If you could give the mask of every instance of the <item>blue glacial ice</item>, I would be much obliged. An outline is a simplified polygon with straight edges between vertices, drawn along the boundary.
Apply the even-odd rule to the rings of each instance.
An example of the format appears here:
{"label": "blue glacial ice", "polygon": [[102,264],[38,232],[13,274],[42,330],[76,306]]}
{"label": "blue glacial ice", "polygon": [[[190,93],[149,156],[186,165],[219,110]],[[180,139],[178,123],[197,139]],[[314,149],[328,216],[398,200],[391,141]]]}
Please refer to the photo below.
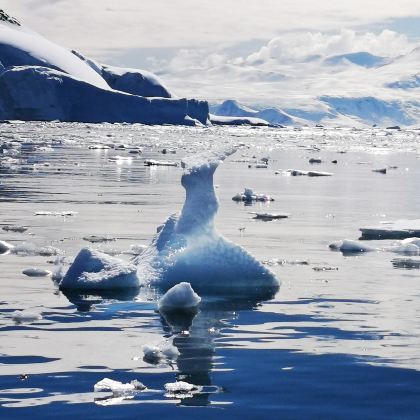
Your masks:
{"label": "blue glacial ice", "polygon": [[89,248],[83,248],[77,256],[59,285],[60,289],[65,290],[111,290],[125,288],[139,288],[139,281],[136,274],[136,265],[125,263],[118,259]]}
{"label": "blue glacial ice", "polygon": [[181,282],[170,289],[159,299],[158,303],[158,307],[159,311],[189,310],[193,310],[197,307],[201,300],[201,299],[194,291],[190,284],[186,282]]}
{"label": "blue glacial ice", "polygon": [[135,260],[138,265],[138,273],[142,283],[158,286],[166,290],[183,281],[189,282],[196,292],[207,294],[249,294],[277,290],[279,282],[271,271],[266,268],[244,249],[223,237],[214,227],[214,219],[218,209],[218,203],[213,184],[213,177],[216,169],[223,160],[235,151],[229,150],[222,152],[214,152],[184,159],[181,164],[184,169],[181,182],[186,191],[186,198],[180,215],[171,215],[160,228],[148,249]]}

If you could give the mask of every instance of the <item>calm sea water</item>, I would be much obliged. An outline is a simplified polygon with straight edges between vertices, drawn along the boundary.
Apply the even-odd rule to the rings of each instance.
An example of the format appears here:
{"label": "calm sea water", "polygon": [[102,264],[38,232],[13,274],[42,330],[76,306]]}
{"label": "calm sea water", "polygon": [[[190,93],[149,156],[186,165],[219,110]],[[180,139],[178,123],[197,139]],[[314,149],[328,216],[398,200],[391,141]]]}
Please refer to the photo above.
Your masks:
{"label": "calm sea water", "polygon": [[[419,219],[420,133],[416,131],[305,129],[301,131],[280,129],[145,127],[140,126],[30,123],[0,126],[0,142],[24,143],[16,162],[3,159],[0,169],[0,226],[16,225],[29,227],[25,233],[0,230],[0,240],[59,248],[69,263],[79,250],[90,243],[82,239],[90,235],[106,236],[115,240],[90,246],[119,255],[135,244],[147,244],[167,216],[180,210],[185,196],[179,181],[183,170],[175,167],[146,167],[143,160],[151,158],[179,161],[184,156],[228,145],[237,145],[239,150],[217,169],[215,180],[220,207],[216,223],[221,233],[270,265],[282,283],[279,292],[267,301],[204,298],[194,319],[164,318],[156,311],[155,297],[146,291],[108,296],[62,295],[49,277],[33,278],[21,274],[28,267],[51,269],[55,257],[0,255],[0,417],[5,419],[24,418],[138,418],[149,417],[194,419],[233,418],[321,418],[418,418],[420,403],[420,270],[394,269],[391,261],[396,255],[389,252],[373,252],[362,255],[344,256],[327,248],[330,241],[359,238],[359,227],[395,219]],[[176,363],[154,366],[143,361],[142,345],[158,343],[171,336],[180,353]],[[111,398],[109,393],[93,393],[93,385],[105,377],[125,383],[137,379],[149,388],[131,398]],[[166,397],[163,384],[180,379],[202,387],[201,391],[184,398]],[[276,201],[245,206],[230,199],[246,187],[273,196]],[[332,177],[286,177],[281,171],[290,168],[334,172]],[[290,218],[268,222],[253,219],[252,211],[290,213]],[[41,320],[17,324],[12,317],[17,309],[43,314]],[[73,216],[38,216],[38,211],[77,211]],[[121,143],[143,149],[139,156],[115,148]],[[247,167],[262,157],[270,158],[267,170]],[[88,149],[94,144],[109,145],[108,150]],[[371,170],[391,166],[385,176]],[[314,156],[324,161],[316,166],[307,163]],[[380,249],[393,241],[372,241]],[[162,155],[163,148],[177,151]]]}

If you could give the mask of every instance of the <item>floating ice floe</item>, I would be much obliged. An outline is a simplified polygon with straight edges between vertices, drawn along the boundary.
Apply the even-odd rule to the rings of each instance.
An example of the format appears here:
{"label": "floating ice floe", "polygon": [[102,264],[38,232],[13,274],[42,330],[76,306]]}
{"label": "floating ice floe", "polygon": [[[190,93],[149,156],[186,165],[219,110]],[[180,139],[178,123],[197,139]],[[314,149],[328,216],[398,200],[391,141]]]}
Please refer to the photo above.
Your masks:
{"label": "floating ice floe", "polygon": [[31,323],[37,321],[42,320],[42,315],[38,313],[31,312],[26,310],[21,310],[23,311],[16,311],[12,313],[12,317],[13,321],[19,324],[24,323]]}
{"label": "floating ice floe", "polygon": [[412,237],[420,237],[420,219],[415,219],[411,220],[399,220],[391,222],[384,222],[378,226],[359,228],[362,234],[362,238],[371,239],[404,239]]}
{"label": "floating ice floe", "polygon": [[118,259],[89,248],[84,248],[79,253],[63,278],[59,284],[60,289],[65,290],[106,290],[130,288],[139,288],[139,281],[136,274],[136,266],[132,264],[124,262]]}
{"label": "floating ice floe", "polygon": [[181,182],[186,191],[186,199],[180,216],[173,215],[161,226],[148,249],[135,259],[142,282],[168,289],[183,281],[188,281],[197,293],[231,294],[271,294],[278,289],[279,282],[271,271],[265,267],[241,247],[227,240],[217,232],[214,226],[214,218],[219,208],[213,185],[213,175],[220,162],[233,153],[233,149],[223,152],[215,152],[184,159],[182,163],[184,170]]}
{"label": "floating ice floe", "polygon": [[30,268],[23,270],[21,273],[29,277],[44,277],[49,276],[53,273],[51,271],[43,269],[37,268]]}
{"label": "floating ice floe", "polygon": [[90,236],[83,237],[83,240],[93,243],[99,243],[115,241],[115,238],[101,236],[92,235]]}
{"label": "floating ice floe", "polygon": [[401,244],[385,248],[384,250],[401,254],[414,255],[412,256],[420,255],[420,247],[414,243],[408,243],[404,244]]}
{"label": "floating ice floe", "polygon": [[294,169],[289,169],[285,171],[285,174],[291,176],[303,176],[316,177],[333,176],[334,174],[330,172],[314,171],[309,171]]}
{"label": "floating ice floe", "polygon": [[378,169],[372,169],[372,172],[384,174],[388,173],[387,172],[387,168],[380,168]]}
{"label": "floating ice floe", "polygon": [[329,249],[340,251],[346,253],[359,253],[364,252],[377,251],[377,249],[371,246],[358,241],[344,239],[339,241],[333,242],[329,245]]}
{"label": "floating ice floe", "polygon": [[200,391],[201,387],[182,381],[178,381],[173,383],[167,383],[164,385],[166,393],[165,396],[169,398],[192,398],[193,394]]}
{"label": "floating ice floe", "polygon": [[153,345],[145,345],[142,347],[144,355],[143,360],[148,363],[153,364],[170,363],[176,360],[180,354],[177,348],[173,344],[173,339],[168,339],[159,344]]}
{"label": "floating ice floe", "polygon": [[147,166],[171,166],[175,167],[178,166],[178,163],[173,161],[167,161],[150,159],[149,160],[145,160],[144,164]]}
{"label": "floating ice floe", "polygon": [[8,243],[0,240],[0,255],[9,253],[14,247],[14,245]]}
{"label": "floating ice floe", "polygon": [[257,219],[265,221],[270,221],[280,219],[288,218],[289,216],[288,214],[284,213],[265,213],[253,212],[249,212],[249,213],[254,215],[254,219]]}
{"label": "floating ice floe", "polygon": [[53,256],[61,254],[61,250],[52,246],[40,247],[34,244],[30,243],[25,243],[14,246],[11,250],[12,253],[21,256],[33,256],[37,255],[42,256]]}
{"label": "floating ice floe", "polygon": [[2,229],[7,232],[15,232],[22,233],[28,230],[28,228],[26,227],[18,226],[6,225],[8,226],[3,226],[3,228]]}
{"label": "floating ice floe", "polygon": [[234,201],[241,202],[247,202],[258,201],[265,202],[274,201],[274,198],[271,197],[267,195],[263,194],[254,193],[252,189],[245,188],[244,192],[243,193],[239,193],[232,197],[233,202]]}
{"label": "floating ice floe", "polygon": [[78,212],[72,211],[60,211],[62,212],[56,211],[39,211],[34,213],[37,216],[61,216],[65,217],[69,216],[73,216],[77,214],[78,214]]}
{"label": "floating ice floe", "polygon": [[159,299],[158,303],[158,307],[159,311],[179,311],[192,310],[196,308],[202,299],[196,294],[190,284],[186,282],[181,282],[170,289]]}
{"label": "floating ice floe", "polygon": [[104,379],[98,382],[94,386],[94,392],[111,392],[115,396],[119,396],[132,395],[147,389],[145,385],[138,381],[134,380],[128,383],[123,383],[108,378],[104,378]]}
{"label": "floating ice floe", "polygon": [[395,268],[420,269],[420,259],[406,258],[397,258],[392,260],[392,263]]}

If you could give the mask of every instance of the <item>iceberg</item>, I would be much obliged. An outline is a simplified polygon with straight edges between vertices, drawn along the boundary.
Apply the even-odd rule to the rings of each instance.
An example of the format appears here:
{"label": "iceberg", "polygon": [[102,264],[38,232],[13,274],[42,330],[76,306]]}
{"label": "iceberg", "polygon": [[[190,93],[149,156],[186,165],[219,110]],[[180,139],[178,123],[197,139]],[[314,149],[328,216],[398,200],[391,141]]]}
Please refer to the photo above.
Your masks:
{"label": "iceberg", "polygon": [[351,240],[344,239],[344,240],[337,241],[330,244],[329,247],[332,250],[340,251],[343,253],[349,253],[347,254],[356,253],[360,253],[365,252],[376,251],[377,249],[369,245],[363,244],[362,242]]}
{"label": "iceberg", "polygon": [[79,253],[63,278],[59,284],[60,290],[113,290],[139,287],[139,281],[136,274],[136,266],[132,264],[128,264],[118,259],[89,248],[84,248]]}
{"label": "iceberg", "polygon": [[161,226],[148,249],[134,260],[138,265],[138,274],[144,284],[154,285],[166,290],[183,281],[189,282],[196,292],[207,294],[253,294],[266,293],[267,289],[278,290],[279,282],[273,273],[241,247],[227,240],[215,229],[214,219],[218,209],[218,201],[214,190],[213,179],[215,171],[221,162],[235,151],[230,149],[220,152],[214,152],[184,159],[181,164],[184,169],[181,182],[186,191],[186,197],[180,216],[173,215]]}
{"label": "iceberg", "polygon": [[420,237],[420,219],[416,219],[412,220],[399,220],[392,222],[385,222],[378,226],[360,228],[362,235],[362,239],[405,239],[413,237]]}
{"label": "iceberg", "polygon": [[194,310],[199,303],[200,303],[201,299],[194,291],[190,284],[186,282],[181,282],[170,289],[159,299],[158,303],[158,307],[159,311],[173,311]]}
{"label": "iceberg", "polygon": [[0,21],[0,120],[21,120],[82,122],[91,123],[128,123],[198,125],[207,124],[209,116],[209,107],[206,101],[174,97],[158,78],[152,73],[142,70],[119,68],[96,63],[75,51],[70,51],[50,41],[21,25],[14,19],[4,13]]}

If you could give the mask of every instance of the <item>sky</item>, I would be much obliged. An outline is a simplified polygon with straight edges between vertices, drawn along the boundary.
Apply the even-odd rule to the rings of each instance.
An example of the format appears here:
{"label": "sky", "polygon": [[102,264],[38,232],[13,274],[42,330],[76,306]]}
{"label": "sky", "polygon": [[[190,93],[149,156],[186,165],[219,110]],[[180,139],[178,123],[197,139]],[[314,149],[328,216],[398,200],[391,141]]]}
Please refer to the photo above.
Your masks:
{"label": "sky", "polygon": [[[395,58],[416,48],[420,41],[420,2],[416,0],[316,0],[211,0],[37,0],[3,0],[0,6],[27,26],[55,42],[68,48],[75,49],[97,60],[115,65],[143,68],[157,73],[180,95],[203,97],[216,100],[226,96],[242,96],[237,92],[242,90],[248,99],[259,93],[268,94],[271,83],[277,83],[284,89],[282,80],[289,80],[293,69],[302,76],[304,72],[318,74],[320,69],[306,63],[314,57],[325,57],[353,52],[366,51],[374,55]],[[226,83],[229,77],[236,83]],[[251,90],[250,82],[258,88]]]}

